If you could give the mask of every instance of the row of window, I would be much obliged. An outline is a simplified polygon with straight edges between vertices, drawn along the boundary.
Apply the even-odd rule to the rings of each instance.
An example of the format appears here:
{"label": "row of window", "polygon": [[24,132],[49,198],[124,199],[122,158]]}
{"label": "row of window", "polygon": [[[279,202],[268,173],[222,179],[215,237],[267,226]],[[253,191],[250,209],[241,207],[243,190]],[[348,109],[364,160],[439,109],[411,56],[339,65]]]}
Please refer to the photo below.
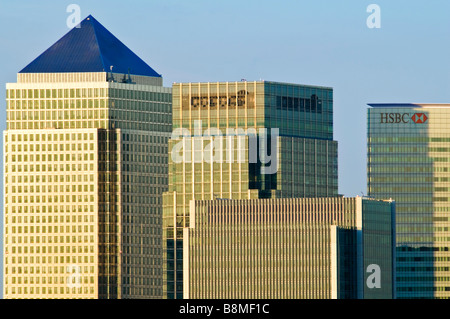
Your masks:
{"label": "row of window", "polygon": [[114,98],[134,100],[149,101],[157,101],[167,103],[172,103],[172,93],[157,92],[139,91],[135,90],[117,89],[109,89],[110,97]]}
{"label": "row of window", "polygon": [[450,138],[446,137],[438,137],[416,136],[410,136],[394,137],[390,136],[382,137],[375,137],[370,135],[369,133],[368,142],[370,146],[376,143],[382,143],[383,147],[387,143],[393,143],[396,147],[400,143],[415,143],[413,144],[422,143],[427,143],[425,144],[436,142],[441,142],[448,143],[450,142]]}
{"label": "row of window", "polygon": [[379,146],[369,147],[368,150],[371,153],[376,154],[380,154],[384,153],[388,154],[397,153],[407,154],[408,153],[415,154],[419,153],[423,155],[434,152],[439,153],[446,153],[450,152],[450,148],[446,147],[431,147],[427,145],[419,146],[416,145],[412,146],[394,146],[390,145],[388,146]]}
{"label": "row of window", "polygon": [[[51,256],[21,256],[15,257],[17,256],[10,256],[4,259],[5,263],[5,267],[7,265],[21,264],[19,265],[32,264],[37,264],[46,263],[46,259],[51,261]],[[84,253],[83,256],[59,256],[55,259],[54,257],[52,263],[58,263],[57,258],[60,263],[74,263],[83,264],[94,263],[94,256],[86,256]]]}
{"label": "row of window", "polygon": [[8,144],[10,144],[12,152],[16,152],[16,146],[17,148],[17,152],[40,152],[42,149],[42,152],[50,152],[54,151],[55,152],[81,151],[84,149],[86,152],[88,149],[88,144],[90,151],[94,150],[94,143],[71,143],[73,144],[67,143],[61,143],[53,145],[51,144],[37,144],[27,142],[26,144],[17,144],[9,143],[5,146],[6,148],[6,152],[8,152]]}
{"label": "row of window", "polygon": [[[50,195],[46,196],[46,195],[41,196],[37,195],[38,196],[30,195],[31,196],[25,195],[17,195],[19,196],[11,195],[11,203],[16,205],[16,203],[20,204],[25,203],[23,204],[31,203],[29,204],[38,203],[47,203],[45,202],[52,203],[83,203],[94,202],[95,195],[89,195],[56,195],[52,196]],[[5,204],[9,203],[8,196],[5,199]],[[50,206],[48,206],[50,212]],[[81,207],[83,206],[78,206]]]}
{"label": "row of window", "polygon": [[44,165],[46,164],[39,165],[41,164],[20,165],[16,165],[12,164],[10,168],[5,164],[5,173],[12,172],[12,173],[17,172],[48,172],[76,172],[76,171],[80,172],[93,171],[94,169],[94,164],[59,164],[61,165],[54,164]]}
{"label": "row of window", "polygon": [[5,236],[5,244],[8,244],[8,237],[11,241],[11,244],[22,244],[22,243],[26,244],[31,243],[29,244],[38,243],[36,244],[43,243],[67,243],[94,243],[95,241],[93,235],[86,236],[88,235],[80,236],[82,235],[74,236],[49,236],[51,235],[45,236],[46,235],[40,236],[30,236],[26,235],[20,236],[13,235],[11,236]]}
{"label": "row of window", "polygon": [[90,184],[82,184],[74,185],[76,184],[66,185],[52,185],[47,185],[45,184],[41,186],[39,185],[36,186],[32,185],[28,187],[27,185],[23,186],[11,186],[11,193],[18,193],[22,194],[30,192],[31,193],[43,193],[50,192],[48,193],[56,192],[54,193],[61,192],[89,192],[87,191],[94,192],[94,185]]}
{"label": "row of window", "polygon": [[103,114],[109,110],[106,100],[94,100],[52,101],[29,101],[8,101],[7,118],[10,119],[19,118],[26,119],[26,117],[39,119],[39,113],[42,118],[50,118],[51,113],[55,119],[57,114],[59,117],[68,112],[82,112],[84,113],[88,111],[90,114],[95,111],[98,115],[99,109]]}
{"label": "row of window", "polygon": [[17,294],[18,299],[22,295],[37,295],[38,297],[42,297],[42,295],[58,295],[68,295],[68,298],[73,298],[73,294],[81,295],[84,294],[84,295],[91,294],[93,299],[94,297],[93,295],[95,291],[94,287],[81,287],[77,288],[61,287],[30,287],[24,286],[26,287],[5,287],[5,295],[13,294],[12,299]]}
{"label": "row of window", "polygon": [[434,257],[419,257],[416,256],[412,257],[397,257],[397,262],[441,262],[446,262],[450,261],[450,257],[446,256]]}
{"label": "row of window", "polygon": [[398,287],[396,288],[397,292],[429,292],[446,291],[450,291],[450,287]]}
{"label": "row of window", "polygon": [[[45,226],[47,225],[39,226],[40,225],[32,226],[14,226],[15,224],[12,226],[7,227],[9,228],[11,234],[20,234],[24,233],[25,234],[29,233],[32,234],[37,233],[35,234],[56,233],[60,234],[75,233],[73,234],[80,233],[94,233],[94,225],[83,225],[74,226],[76,225],[68,226],[69,225],[64,226],[60,225],[61,226]],[[9,231],[5,232],[9,234]]]}
{"label": "row of window", "polygon": [[150,112],[154,114],[164,115],[167,117],[171,117],[170,104],[146,102],[141,102],[121,100],[111,100],[109,104],[107,99],[80,99],[74,100],[69,100],[7,100],[7,112],[21,111],[26,112],[27,109],[32,115],[33,109],[36,115],[41,109],[41,115],[45,110],[48,114],[51,110],[53,114],[57,110],[59,115],[62,111],[67,112],[68,110],[87,111],[92,112],[92,110],[103,109],[113,111],[118,111],[122,110],[127,111]]}
{"label": "row of window", "polygon": [[171,124],[169,120],[164,123],[157,122],[157,121],[153,119],[146,122],[138,121],[123,121],[117,120],[113,121],[107,120],[81,120],[51,121],[42,122],[44,121],[14,122],[7,122],[7,130],[34,129],[84,129],[95,128],[112,129],[116,128],[147,131],[160,132],[171,132]]}
{"label": "row of window", "polygon": [[450,242],[450,237],[444,237],[424,236],[413,236],[408,234],[398,233],[396,239],[398,243],[418,243],[422,242],[425,243],[429,243],[434,242],[432,243],[443,242]]}
{"label": "row of window", "polygon": [[397,225],[397,232],[400,233],[422,233],[426,232],[430,233],[441,232],[448,232],[450,228],[448,227],[437,227],[425,226],[418,224],[420,225],[408,226],[403,226]]}
{"label": "row of window", "polygon": [[48,142],[57,141],[65,141],[69,142],[82,141],[94,140],[94,133],[78,133],[44,134],[17,134],[11,133],[5,136],[5,141],[8,142],[8,136],[10,141],[15,142],[16,140],[19,142],[23,141],[26,142],[41,142],[50,141]]}
{"label": "row of window", "polygon": [[15,287],[13,286],[20,287],[21,285],[25,285],[21,287],[32,287],[32,285],[41,285],[39,284],[48,285],[52,285],[65,284],[70,287],[72,283],[73,286],[80,285],[94,284],[95,282],[93,276],[82,276],[77,274],[76,277],[70,274],[66,276],[54,277],[50,276],[42,277],[11,277],[10,282],[6,284],[11,288]]}
{"label": "row of window", "polygon": [[[61,184],[65,182],[67,183],[76,184],[83,182],[94,181],[94,174],[89,174],[84,173],[82,174],[60,175],[18,175],[19,176],[14,175],[10,176],[11,180],[10,182],[15,183],[56,183]],[[8,177],[5,177],[5,184],[9,184]],[[43,187],[46,185],[40,185]],[[48,184],[47,187],[51,187]],[[39,185],[35,186],[38,187]]]}
{"label": "row of window", "polygon": [[[89,215],[68,215],[64,216],[56,215],[52,216],[52,215],[47,216],[31,215],[30,216],[24,215],[23,217],[19,215],[20,216],[12,216],[10,220],[13,223],[25,224],[30,223],[54,223],[58,224],[65,223],[83,223],[94,222],[94,218],[93,215],[87,216]],[[6,215],[6,223],[8,223],[8,218]],[[90,208],[93,208],[92,204]],[[24,208],[28,206],[22,207]]]}
{"label": "row of window", "polygon": [[222,94],[236,94],[236,92],[244,92],[248,91],[251,94],[271,96],[274,95],[294,97],[308,97],[312,95],[316,95],[322,99],[327,99],[331,101],[333,97],[333,92],[332,88],[315,87],[313,86],[292,84],[268,82],[253,82],[241,81],[241,82],[187,83],[174,84],[172,88],[173,92],[173,96],[179,98],[180,94],[185,94],[198,95],[198,93],[215,95]]}
{"label": "row of window", "polygon": [[[85,111],[87,110],[55,111],[40,111],[42,112],[34,111],[7,111],[7,122],[20,121],[34,121],[32,120],[41,121],[52,121],[75,120],[79,120],[108,119],[108,115],[107,110],[104,109],[100,110],[93,110]],[[132,113],[137,115],[133,117],[130,113],[127,117],[119,118],[124,120],[128,117],[132,118],[136,117],[141,118],[142,116],[138,113]],[[112,116],[112,112],[109,112],[109,115]]]}
{"label": "row of window", "polygon": [[104,88],[82,88],[72,89],[66,88],[68,89],[11,89],[7,90],[7,99],[33,99],[66,98],[82,98],[103,97],[107,97],[108,89]]}
{"label": "row of window", "polygon": [[76,213],[74,212],[94,213],[94,205],[75,205],[69,206],[71,205],[61,206],[50,206],[46,204],[41,206],[39,205],[33,205],[29,206],[20,204],[22,205],[17,206],[13,205],[5,207],[5,214],[13,213],[12,214],[18,213],[21,214],[21,213],[25,214],[29,213],[33,214],[42,212],[43,214],[48,213],[68,212]]}
{"label": "row of window", "polygon": [[22,160],[25,162],[40,162],[41,160],[44,162],[51,162],[55,161],[61,162],[80,161],[94,161],[94,153],[89,154],[85,152],[81,153],[71,154],[63,152],[66,154],[59,153],[59,154],[53,153],[55,154],[35,154],[37,155],[32,154],[28,155],[28,153],[16,155],[15,154],[11,155],[12,162],[22,162]]}

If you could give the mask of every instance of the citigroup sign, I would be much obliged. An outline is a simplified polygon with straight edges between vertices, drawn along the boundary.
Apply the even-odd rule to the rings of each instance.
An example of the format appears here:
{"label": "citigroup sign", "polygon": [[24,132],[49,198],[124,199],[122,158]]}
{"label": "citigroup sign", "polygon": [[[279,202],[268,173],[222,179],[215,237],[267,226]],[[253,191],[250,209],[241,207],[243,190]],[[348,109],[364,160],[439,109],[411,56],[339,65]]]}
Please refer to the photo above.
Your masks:
{"label": "citigroup sign", "polygon": [[425,113],[412,113],[414,114],[408,113],[380,113],[380,123],[387,124],[391,124],[408,123],[412,122],[416,124],[422,124],[427,122],[428,118]]}

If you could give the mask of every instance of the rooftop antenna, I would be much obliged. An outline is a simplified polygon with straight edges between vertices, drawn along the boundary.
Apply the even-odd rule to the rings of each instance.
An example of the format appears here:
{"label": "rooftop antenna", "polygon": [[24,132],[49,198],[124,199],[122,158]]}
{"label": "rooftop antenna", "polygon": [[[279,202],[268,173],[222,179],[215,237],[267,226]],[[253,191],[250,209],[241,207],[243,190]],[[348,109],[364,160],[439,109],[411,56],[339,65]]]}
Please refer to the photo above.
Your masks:
{"label": "rooftop antenna", "polygon": [[113,70],[113,65],[110,66],[111,75],[109,80],[112,82],[115,82],[112,70]]}
{"label": "rooftop antenna", "polygon": [[131,78],[130,69],[129,67],[128,69],[128,78],[127,82],[129,83],[133,83]]}

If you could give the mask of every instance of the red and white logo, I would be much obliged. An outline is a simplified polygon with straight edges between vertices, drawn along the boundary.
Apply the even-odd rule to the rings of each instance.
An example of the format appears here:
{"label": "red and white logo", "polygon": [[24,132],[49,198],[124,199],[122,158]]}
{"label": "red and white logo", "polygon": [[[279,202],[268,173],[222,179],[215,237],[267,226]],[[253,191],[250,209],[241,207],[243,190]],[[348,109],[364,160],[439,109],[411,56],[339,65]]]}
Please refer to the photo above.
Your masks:
{"label": "red and white logo", "polygon": [[387,124],[392,123],[396,124],[405,123],[410,123],[410,121],[412,121],[416,124],[422,124],[427,122],[428,118],[426,114],[424,113],[415,113],[411,115],[410,113],[380,113],[380,123],[385,123]]}
{"label": "red and white logo", "polygon": [[413,122],[417,124],[421,124],[426,122],[428,118],[425,113],[415,113],[411,118]]}

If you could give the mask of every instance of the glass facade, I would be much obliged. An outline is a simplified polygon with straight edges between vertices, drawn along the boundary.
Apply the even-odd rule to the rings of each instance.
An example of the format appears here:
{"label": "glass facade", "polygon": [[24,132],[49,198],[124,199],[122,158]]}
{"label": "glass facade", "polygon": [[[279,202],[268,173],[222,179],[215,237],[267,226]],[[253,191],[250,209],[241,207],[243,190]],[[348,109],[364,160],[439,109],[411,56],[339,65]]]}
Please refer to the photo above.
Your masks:
{"label": "glass facade", "polygon": [[333,140],[333,88],[263,81],[259,82],[243,82],[187,83],[173,84],[173,128],[183,127],[194,131],[194,121],[203,119],[202,128],[217,127],[221,129],[232,128],[280,128],[280,135],[329,140]]}
{"label": "glass facade", "polygon": [[381,198],[393,198],[396,202],[396,230],[397,234],[396,247],[396,289],[398,298],[450,298],[449,247],[450,238],[448,234],[449,223],[448,214],[450,210],[450,186],[449,182],[450,132],[448,125],[450,118],[450,105],[378,105],[368,108],[368,192],[370,196]]}
{"label": "glass facade", "polygon": [[7,130],[4,135],[5,173],[4,225],[4,298],[28,298],[48,296],[77,296],[81,298],[87,298],[97,294],[99,284],[99,264],[101,258],[104,262],[109,259],[105,249],[100,257],[98,236],[100,226],[98,205],[99,197],[98,154],[99,137],[96,130],[53,130],[52,132],[36,130]]}
{"label": "glass facade", "polygon": [[[367,200],[363,199],[360,203],[361,207],[362,240],[363,252],[363,270],[367,276],[373,272],[371,265],[376,265],[380,271],[380,279],[381,287],[377,288],[369,287],[366,281],[367,277],[365,277],[365,281],[363,293],[363,298],[368,299],[396,299],[395,282],[396,254],[395,245],[396,239],[396,224],[395,220],[397,203],[391,199],[389,200]],[[390,203],[390,205],[385,204]]]}
{"label": "glass facade", "polygon": [[109,74],[85,73],[18,75],[18,83],[7,83],[7,129],[4,136],[4,298],[162,298],[162,293],[162,192],[167,190],[167,144],[171,130],[171,89],[147,84],[153,81],[131,75],[134,83],[115,83]]}
{"label": "glass facade", "polygon": [[[183,230],[191,221],[189,200],[238,199],[250,199],[263,198],[337,196],[337,142],[333,141],[332,89],[330,88],[271,82],[243,82],[193,83],[179,83],[173,85],[173,130],[181,134],[172,137],[169,143],[169,191],[163,195],[163,242],[167,249],[164,275],[167,298],[183,298],[182,254],[177,253],[183,237]],[[261,171],[275,163],[276,171],[266,175]],[[266,133],[266,139],[260,139]],[[173,156],[178,155],[179,161]],[[268,163],[266,156],[271,158]]]}

